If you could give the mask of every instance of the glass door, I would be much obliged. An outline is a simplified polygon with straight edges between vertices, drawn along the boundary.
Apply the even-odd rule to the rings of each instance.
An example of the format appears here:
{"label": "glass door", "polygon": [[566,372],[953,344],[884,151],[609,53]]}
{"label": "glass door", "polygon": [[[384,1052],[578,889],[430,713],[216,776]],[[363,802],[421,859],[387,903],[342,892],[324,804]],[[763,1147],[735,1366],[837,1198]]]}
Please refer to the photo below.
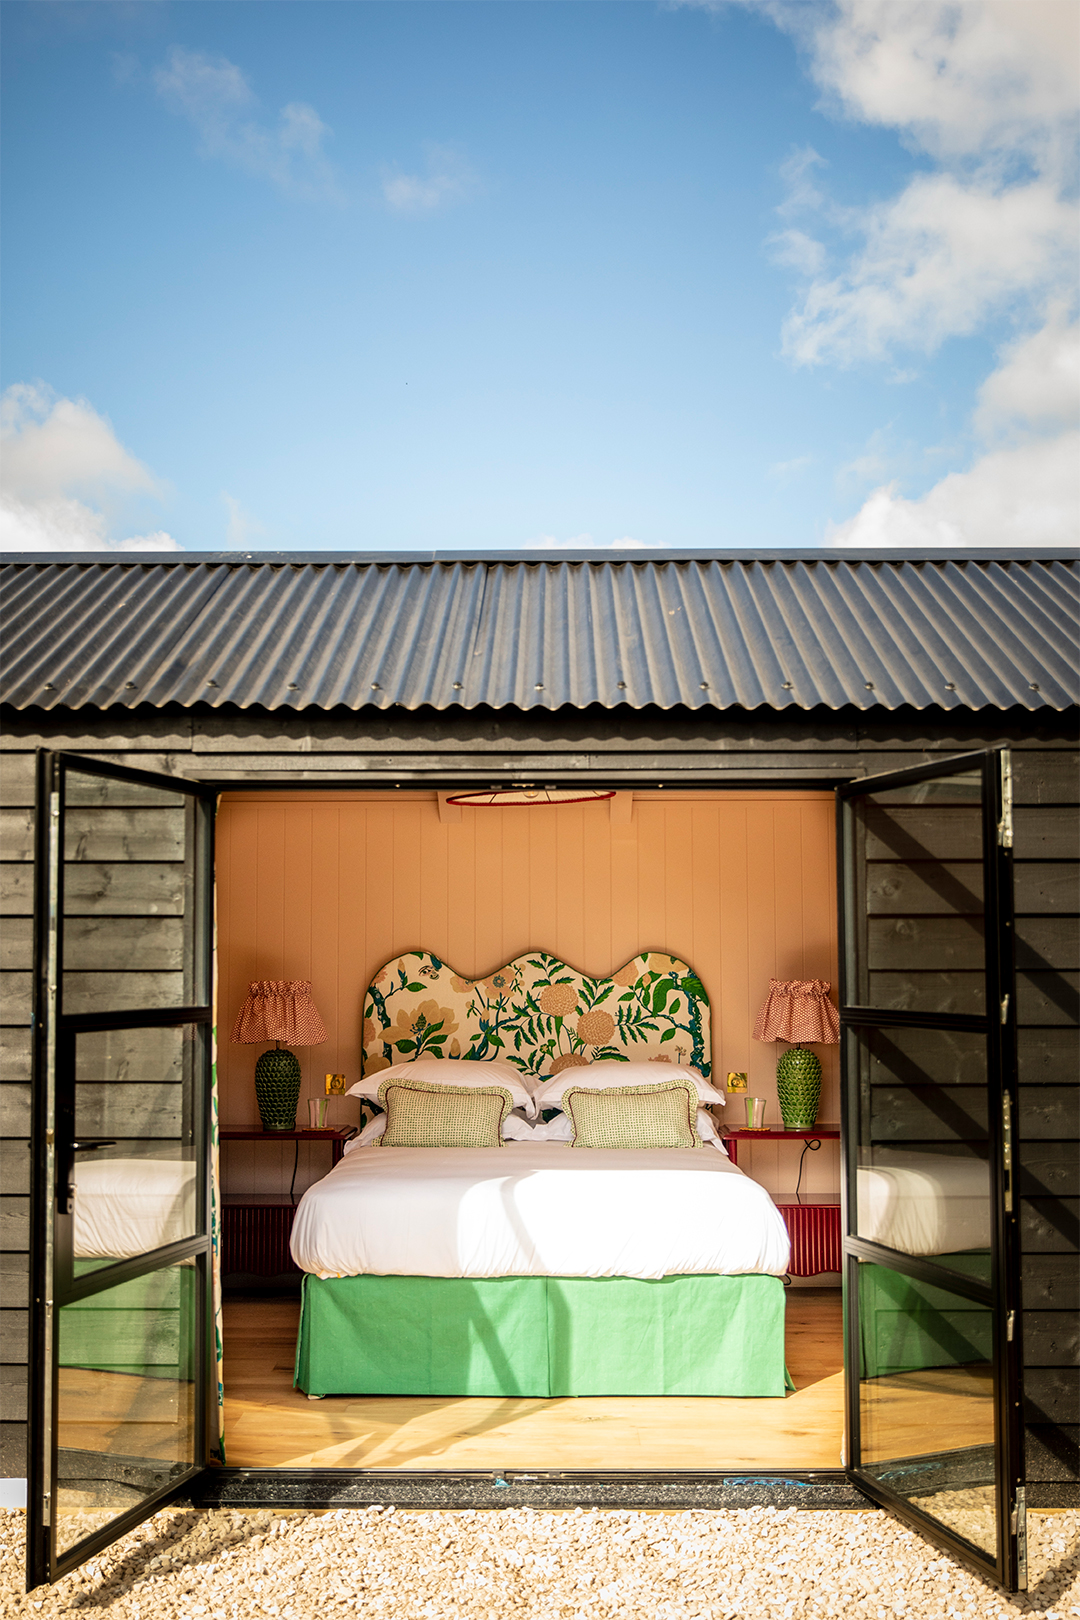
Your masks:
{"label": "glass door", "polygon": [[1012,1126],[1015,1110],[1015,991],[1013,982],[1010,766],[1008,753],[994,751],[853,782],[838,790],[841,887],[841,1005],[844,1114],[845,1300],[849,1472],[855,1484],[915,1527],[1012,1591],[1027,1584],[1019,1347],[1018,1203],[1013,1192]]}
{"label": "glass door", "polygon": [[55,1580],[149,1515],[203,1468],[207,1453],[210,1293],[207,1190],[210,1119],[212,856],[213,797],[198,785],[51,752],[39,755],[36,879],[29,1480],[27,1587]]}

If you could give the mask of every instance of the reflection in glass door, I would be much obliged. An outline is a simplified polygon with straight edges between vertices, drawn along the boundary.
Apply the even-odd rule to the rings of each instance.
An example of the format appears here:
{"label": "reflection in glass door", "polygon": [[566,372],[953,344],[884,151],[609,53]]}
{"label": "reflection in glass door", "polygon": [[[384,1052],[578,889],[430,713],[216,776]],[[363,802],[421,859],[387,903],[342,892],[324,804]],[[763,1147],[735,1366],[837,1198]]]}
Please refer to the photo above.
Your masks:
{"label": "reflection in glass door", "polygon": [[1019,1390],[1017,1236],[1011,1176],[1011,1109],[1015,1084],[1011,920],[1011,845],[1007,754],[985,753],[851,784],[839,790],[842,884],[842,1026],[846,1131],[845,1242],[850,1468],[859,1486],[1010,1589],[1026,1582]]}
{"label": "reflection in glass door", "polygon": [[35,1038],[33,1323],[28,1585],[55,1579],[146,1516],[205,1464],[208,1308],[207,1153],[209,1144],[211,800],[199,786],[48,753],[40,759]]}

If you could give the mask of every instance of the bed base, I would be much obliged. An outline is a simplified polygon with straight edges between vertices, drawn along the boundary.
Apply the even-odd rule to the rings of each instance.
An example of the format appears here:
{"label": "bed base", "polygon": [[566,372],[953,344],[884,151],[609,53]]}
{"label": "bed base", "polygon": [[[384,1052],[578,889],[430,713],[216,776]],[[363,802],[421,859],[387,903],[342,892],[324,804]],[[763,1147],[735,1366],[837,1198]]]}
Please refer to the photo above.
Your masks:
{"label": "bed base", "polygon": [[465,1397],[684,1396],[782,1397],[789,1385],[784,1364],[784,1289],[778,1277],[695,1275],[656,1279],[521,1277],[481,1279],[365,1275],[324,1280],[308,1274],[304,1278],[294,1382],[306,1395],[367,1394]]}

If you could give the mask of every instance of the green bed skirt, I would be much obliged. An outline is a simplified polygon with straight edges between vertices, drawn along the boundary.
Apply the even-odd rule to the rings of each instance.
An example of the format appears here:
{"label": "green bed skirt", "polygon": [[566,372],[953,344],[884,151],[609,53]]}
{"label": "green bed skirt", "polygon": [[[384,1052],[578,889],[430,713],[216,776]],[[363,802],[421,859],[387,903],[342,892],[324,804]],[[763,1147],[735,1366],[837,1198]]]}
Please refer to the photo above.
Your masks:
{"label": "green bed skirt", "polygon": [[475,1279],[369,1275],[326,1279],[304,1276],[294,1381],[307,1395],[380,1394],[552,1397],[602,1395],[783,1396],[788,1385],[784,1362],[784,1289],[777,1277],[694,1275],[657,1279],[522,1277]]}
{"label": "green bed skirt", "polygon": [[[858,1266],[861,1375],[865,1378],[962,1365],[977,1365],[993,1360],[992,1310],[952,1292],[873,1263],[865,1261]],[[933,1257],[939,1264],[983,1282],[988,1279],[989,1261],[985,1251],[969,1251]]]}
{"label": "green bed skirt", "polygon": [[[175,1265],[133,1279],[62,1307],[58,1315],[58,1365],[140,1376],[191,1381],[198,1352],[195,1339],[197,1271],[189,1265]],[[92,1266],[75,1261],[75,1276],[84,1275]]]}

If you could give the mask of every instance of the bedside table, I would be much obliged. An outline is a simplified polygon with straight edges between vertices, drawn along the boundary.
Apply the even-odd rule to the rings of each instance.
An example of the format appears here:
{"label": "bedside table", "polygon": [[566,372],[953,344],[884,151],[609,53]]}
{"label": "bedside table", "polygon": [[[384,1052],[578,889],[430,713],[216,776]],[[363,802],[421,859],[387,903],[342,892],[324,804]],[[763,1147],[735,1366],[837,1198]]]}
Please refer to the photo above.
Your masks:
{"label": "bedside table", "polygon": [[[289,1254],[289,1243],[295,1210],[295,1203],[291,1193],[275,1195],[224,1195],[222,1199],[222,1242],[221,1269],[223,1280],[233,1276],[267,1278],[300,1278],[300,1272]],[[219,1142],[242,1141],[293,1143],[297,1158],[300,1141],[324,1142],[331,1147],[331,1166],[337,1165],[342,1156],[345,1142],[354,1134],[354,1127],[297,1128],[292,1131],[267,1131],[260,1125],[219,1127]]]}
{"label": "bedside table", "polygon": [[[771,1196],[785,1221],[791,1240],[790,1276],[804,1277],[842,1270],[842,1252],[839,1195],[780,1193]],[[839,1126],[823,1125],[804,1131],[792,1130],[779,1126],[760,1128],[736,1127],[728,1130],[723,1139],[732,1162],[737,1164],[738,1143],[742,1141],[800,1141],[805,1144],[840,1139]]]}
{"label": "bedside table", "polygon": [[738,1164],[738,1142],[743,1140],[775,1142],[780,1140],[809,1141],[839,1140],[840,1132],[838,1125],[818,1125],[808,1130],[790,1130],[781,1125],[758,1128],[742,1127],[726,1127],[723,1132],[723,1140],[732,1162]]}

